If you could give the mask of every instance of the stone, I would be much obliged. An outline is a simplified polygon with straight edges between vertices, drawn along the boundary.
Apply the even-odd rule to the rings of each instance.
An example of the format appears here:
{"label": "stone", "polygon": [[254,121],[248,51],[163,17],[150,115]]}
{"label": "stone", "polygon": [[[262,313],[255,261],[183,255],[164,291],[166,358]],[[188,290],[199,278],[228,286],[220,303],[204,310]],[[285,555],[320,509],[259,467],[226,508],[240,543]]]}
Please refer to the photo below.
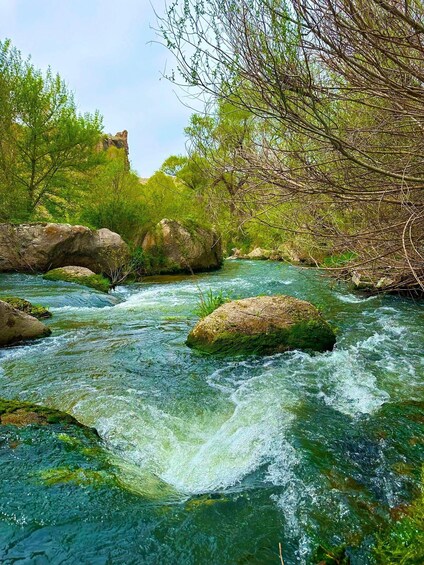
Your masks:
{"label": "stone", "polygon": [[51,334],[51,330],[37,319],[14,308],[9,304],[0,300],[0,347],[21,341],[45,337]]}
{"label": "stone", "polygon": [[38,319],[43,319],[52,317],[52,314],[44,307],[40,305],[35,305],[27,300],[18,297],[10,296],[2,296],[1,300],[9,304],[14,308]]}
{"label": "stone", "polygon": [[89,428],[78,421],[72,416],[64,412],[58,410],[27,402],[16,400],[7,400],[0,397],[0,425],[13,425],[18,427],[22,427],[30,425],[39,425],[57,424],[77,426],[93,433],[98,437],[97,431],[93,428]]}
{"label": "stone", "polygon": [[248,254],[246,258],[248,259],[259,260],[269,260],[271,253],[272,255],[272,251],[264,249],[258,247],[254,249]]}
{"label": "stone", "polygon": [[96,274],[86,267],[72,266],[67,266],[48,271],[43,277],[44,279],[54,281],[61,281],[70,282],[90,287],[103,292],[109,292],[111,285],[109,280],[101,275]]}
{"label": "stone", "polygon": [[190,347],[209,353],[242,354],[240,353],[269,354],[298,349],[310,351],[324,351],[333,349],[336,339],[334,331],[312,304],[289,296],[276,295],[250,298],[232,301],[222,305],[198,323],[189,335],[186,343]]}
{"label": "stone", "polygon": [[112,273],[126,263],[129,258],[129,249],[127,245],[119,235],[105,228],[97,230],[92,230],[84,226],[76,225],[49,223],[33,223],[31,224],[0,224],[0,272],[16,271],[21,272],[45,272],[51,269],[71,265],[80,266],[89,268],[96,273]]}
{"label": "stone", "polygon": [[109,134],[104,136],[99,145],[99,150],[107,151],[111,148],[113,148],[124,151],[126,168],[129,170],[130,166],[129,157],[128,130],[123,130],[122,132],[118,132],[114,135]]}
{"label": "stone", "polygon": [[221,268],[223,258],[220,238],[214,230],[202,227],[192,221],[183,223],[168,219],[163,219],[154,229],[147,233],[142,243],[142,247],[146,260],[146,273],[157,273],[190,272],[207,271]]}

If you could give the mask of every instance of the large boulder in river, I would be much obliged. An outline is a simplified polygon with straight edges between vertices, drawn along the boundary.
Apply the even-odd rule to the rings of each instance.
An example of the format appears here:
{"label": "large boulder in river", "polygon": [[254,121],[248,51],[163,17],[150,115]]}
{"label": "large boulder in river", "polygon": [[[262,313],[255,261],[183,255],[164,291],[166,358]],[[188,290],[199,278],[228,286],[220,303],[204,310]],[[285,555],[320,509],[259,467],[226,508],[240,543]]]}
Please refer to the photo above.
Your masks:
{"label": "large boulder in river", "polygon": [[86,267],[97,273],[102,272],[109,274],[127,262],[129,255],[128,246],[119,235],[107,229],[92,230],[84,226],[64,224],[47,223],[16,224],[0,224],[0,272],[14,271],[25,272],[45,272],[51,269],[71,265]]}
{"label": "large boulder in river", "polygon": [[14,308],[6,302],[0,301],[0,346],[3,346],[29,339],[34,339],[47,336],[51,334],[51,330],[37,319]]}
{"label": "large boulder in river", "polygon": [[318,310],[310,303],[289,296],[277,295],[250,298],[229,302],[221,306],[198,323],[189,335],[187,341],[188,346],[209,353],[243,353],[268,354],[297,349],[313,351],[323,351],[332,349],[336,340],[334,332],[330,326],[322,317]]}
{"label": "large boulder in river", "polygon": [[207,271],[219,268],[222,264],[223,259],[220,239],[214,230],[202,227],[193,222],[187,222],[181,223],[174,220],[163,219],[145,237],[142,244],[143,251],[149,260],[148,269],[152,272],[161,273]]}

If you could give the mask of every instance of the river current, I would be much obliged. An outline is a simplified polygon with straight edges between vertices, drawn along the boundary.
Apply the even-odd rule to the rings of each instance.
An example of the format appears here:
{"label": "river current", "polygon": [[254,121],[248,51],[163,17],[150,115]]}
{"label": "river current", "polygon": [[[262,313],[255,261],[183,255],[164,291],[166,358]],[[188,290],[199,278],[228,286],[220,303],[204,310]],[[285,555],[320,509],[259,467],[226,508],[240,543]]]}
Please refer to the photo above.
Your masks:
{"label": "river current", "polygon": [[[423,397],[424,371],[424,304],[396,297],[361,297],[312,269],[301,269],[273,262],[227,261],[222,271],[190,277],[161,277],[118,288],[108,296],[74,284],[45,281],[39,276],[13,274],[0,276],[0,296],[13,294],[50,307],[52,336],[34,343],[3,349],[0,353],[0,397],[27,400],[68,412],[85,424],[96,428],[103,440],[100,448],[79,430],[67,434],[50,427],[36,429],[5,426],[0,431],[0,563],[10,564],[132,564],[215,565],[280,563],[278,546],[281,542],[285,565],[316,563],[317,549],[346,545],[353,565],[371,563],[373,536],[413,494],[419,480],[424,455],[421,420],[414,416],[414,408]],[[281,293],[305,299],[319,306],[325,318],[337,328],[337,345],[333,352],[311,355],[297,351],[273,356],[224,358],[202,355],[185,347],[185,338],[197,319],[194,313],[200,292],[211,290],[231,294],[234,298]]]}

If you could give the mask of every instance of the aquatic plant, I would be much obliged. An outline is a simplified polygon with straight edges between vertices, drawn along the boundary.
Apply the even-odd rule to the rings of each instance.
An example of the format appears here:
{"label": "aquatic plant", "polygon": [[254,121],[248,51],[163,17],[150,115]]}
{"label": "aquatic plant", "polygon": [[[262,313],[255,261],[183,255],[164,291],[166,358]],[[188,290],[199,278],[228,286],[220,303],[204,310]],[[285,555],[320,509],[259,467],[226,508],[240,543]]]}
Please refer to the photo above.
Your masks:
{"label": "aquatic plant", "polygon": [[199,318],[203,319],[217,309],[217,308],[231,300],[230,296],[221,290],[214,293],[211,288],[205,293],[199,291],[199,301],[197,306],[194,312]]}
{"label": "aquatic plant", "polygon": [[409,565],[424,563],[424,467],[423,469],[422,482],[419,496],[411,505],[406,507],[404,511],[403,516],[388,529],[384,530],[378,534],[377,541],[374,553],[377,563]]}

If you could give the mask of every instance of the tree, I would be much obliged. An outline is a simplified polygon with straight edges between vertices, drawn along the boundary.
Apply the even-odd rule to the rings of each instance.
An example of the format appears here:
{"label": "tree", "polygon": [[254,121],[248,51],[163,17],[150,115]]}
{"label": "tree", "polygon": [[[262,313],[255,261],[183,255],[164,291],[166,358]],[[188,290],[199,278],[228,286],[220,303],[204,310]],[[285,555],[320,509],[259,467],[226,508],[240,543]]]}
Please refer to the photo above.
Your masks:
{"label": "tree", "polygon": [[99,113],[82,115],[77,113],[73,96],[62,79],[49,70],[44,74],[33,66],[29,59],[23,60],[20,52],[10,46],[10,42],[0,43],[0,109],[4,128],[0,140],[0,178],[3,191],[15,196],[23,204],[14,219],[25,219],[37,217],[43,209],[51,213],[63,209],[72,202],[81,185],[81,177],[97,165],[102,156],[95,148],[101,134],[102,122]]}
{"label": "tree", "polygon": [[162,34],[168,46],[176,55],[184,82],[209,94],[217,100],[225,99],[254,115],[260,124],[254,144],[242,152],[238,161],[239,172],[255,179],[255,188],[250,182],[245,188],[268,204],[273,193],[273,205],[293,199],[300,202],[312,221],[298,226],[299,230],[309,230],[319,237],[328,237],[354,252],[363,268],[367,268],[375,278],[388,276],[392,281],[387,288],[424,290],[424,181],[424,48],[423,3],[419,0],[402,4],[393,0],[302,0],[286,3],[282,0],[213,0],[207,3],[197,0],[175,0],[161,22]]}

